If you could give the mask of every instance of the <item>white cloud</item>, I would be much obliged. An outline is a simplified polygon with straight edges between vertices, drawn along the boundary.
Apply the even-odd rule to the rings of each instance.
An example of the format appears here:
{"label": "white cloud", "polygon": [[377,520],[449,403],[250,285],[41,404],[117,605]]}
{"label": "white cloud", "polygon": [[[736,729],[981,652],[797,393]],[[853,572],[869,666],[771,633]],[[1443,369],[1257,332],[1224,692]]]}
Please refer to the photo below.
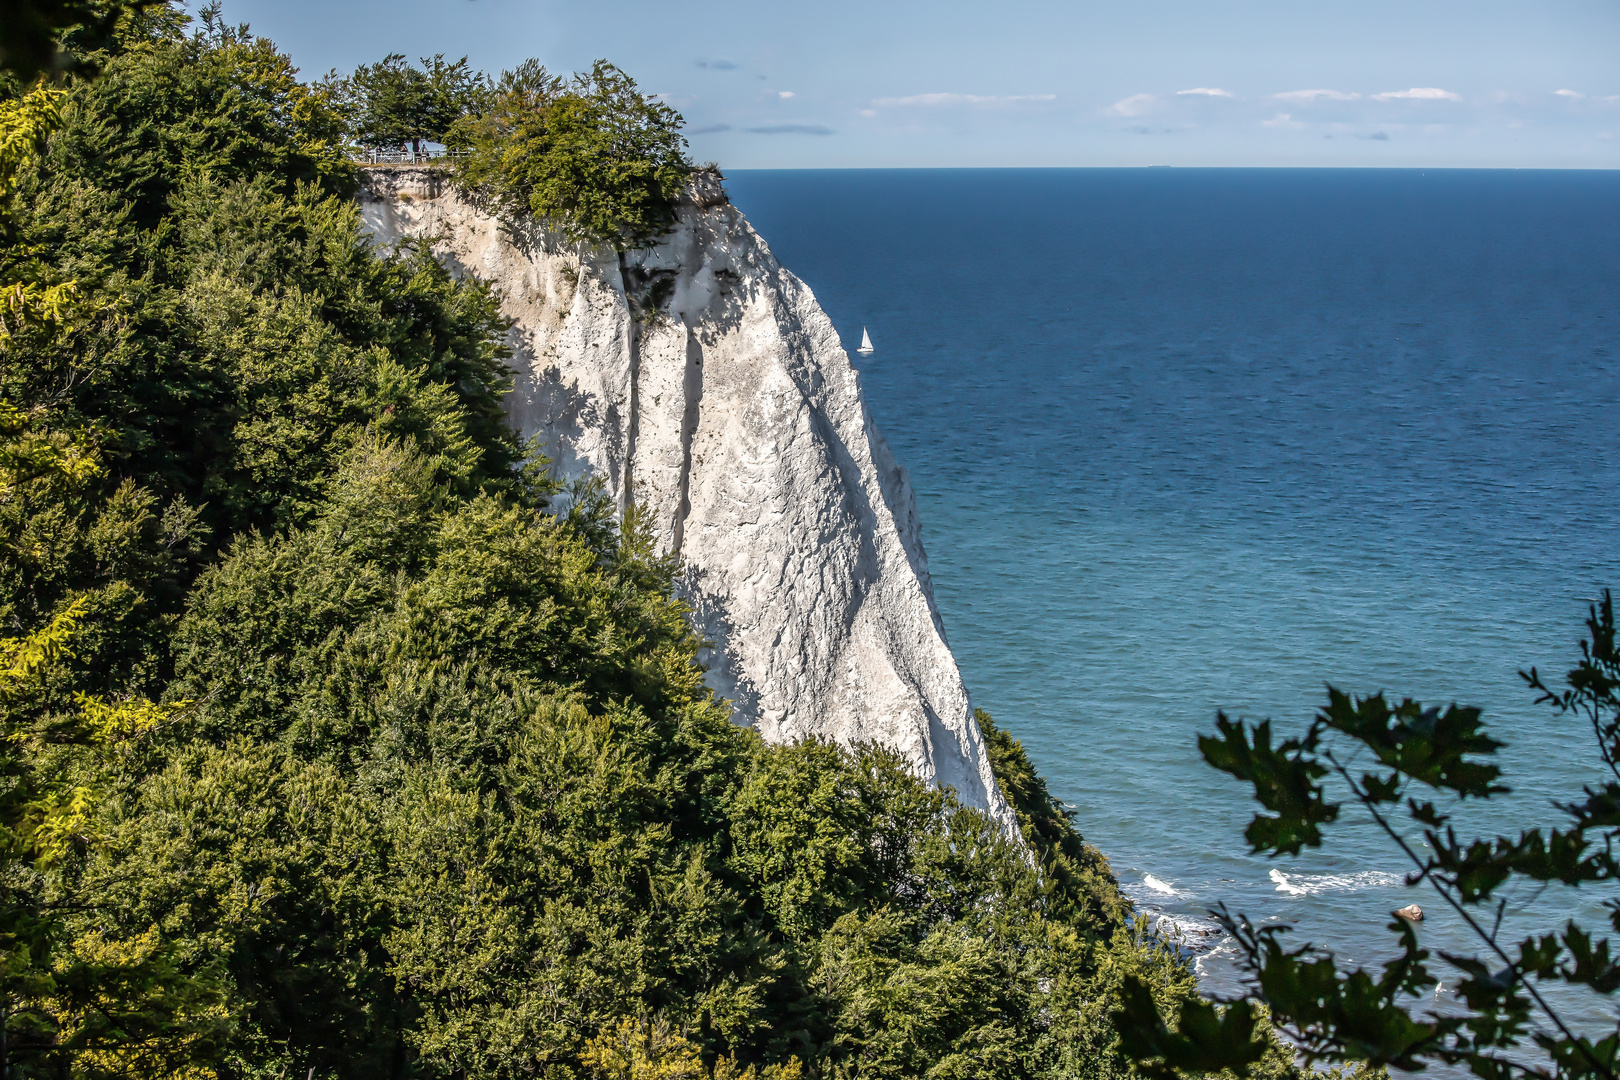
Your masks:
{"label": "white cloud", "polygon": [[864,117],[875,117],[878,115],[877,110],[869,108],[860,110],[860,114]]}
{"label": "white cloud", "polygon": [[1135,94],[1113,104],[1108,111],[1114,114],[1124,116],[1136,116],[1146,111],[1156,103],[1157,99],[1153,94]]}
{"label": "white cloud", "polygon": [[1273,95],[1277,100],[1304,102],[1308,103],[1323,99],[1337,101],[1348,101],[1360,99],[1361,94],[1352,92],[1348,93],[1330,89],[1311,89],[1284,92]]}
{"label": "white cloud", "polygon": [[1461,96],[1455,93],[1438,88],[1414,88],[1408,90],[1387,92],[1373,95],[1373,99],[1380,101],[1403,100],[1440,100],[1458,102],[1462,100]]}
{"label": "white cloud", "polygon": [[1556,95],[1571,98],[1584,98],[1586,95],[1577,91],[1569,89],[1560,89],[1554,92]]}
{"label": "white cloud", "polygon": [[1270,120],[1262,121],[1262,126],[1275,129],[1295,129],[1307,126],[1302,122],[1292,119],[1291,114],[1285,113],[1279,113]]}
{"label": "white cloud", "polygon": [[792,91],[778,91],[778,98],[785,99],[793,98],[796,94]]}
{"label": "white cloud", "polygon": [[1220,88],[1199,87],[1176,92],[1178,96],[1189,96],[1187,95],[1232,98],[1236,96],[1231,92]]}
{"label": "white cloud", "polygon": [[955,93],[926,93],[912,96],[874,99],[873,105],[883,107],[935,106],[967,104],[993,104],[1028,101],[1055,101],[1056,94],[986,96]]}

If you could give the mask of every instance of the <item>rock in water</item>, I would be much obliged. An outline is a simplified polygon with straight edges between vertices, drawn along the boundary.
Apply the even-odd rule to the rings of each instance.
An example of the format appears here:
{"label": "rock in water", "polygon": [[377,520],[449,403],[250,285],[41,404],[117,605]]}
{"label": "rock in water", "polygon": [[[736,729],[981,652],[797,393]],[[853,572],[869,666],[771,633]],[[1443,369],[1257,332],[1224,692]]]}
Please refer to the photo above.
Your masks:
{"label": "rock in water", "polygon": [[622,507],[632,500],[651,518],[659,544],[683,557],[683,589],[699,633],[713,644],[704,657],[712,687],[732,702],[736,718],[775,742],[814,736],[884,743],[905,754],[920,776],[955,788],[962,800],[1011,825],[933,598],[912,490],[866,410],[855,369],[811,290],[781,267],[711,174],[700,173],[680,208],[678,226],[654,248],[625,254],[568,244],[543,228],[511,229],[452,190],[442,171],[425,169],[364,169],[360,203],[364,222],[378,243],[432,236],[434,253],[455,272],[490,282],[502,291],[517,381],[508,412],[526,436],[537,434],[563,476],[597,473]]}
{"label": "rock in water", "polygon": [[1424,916],[1421,907],[1415,903],[1394,912],[1395,915],[1411,922],[1419,922],[1423,920]]}

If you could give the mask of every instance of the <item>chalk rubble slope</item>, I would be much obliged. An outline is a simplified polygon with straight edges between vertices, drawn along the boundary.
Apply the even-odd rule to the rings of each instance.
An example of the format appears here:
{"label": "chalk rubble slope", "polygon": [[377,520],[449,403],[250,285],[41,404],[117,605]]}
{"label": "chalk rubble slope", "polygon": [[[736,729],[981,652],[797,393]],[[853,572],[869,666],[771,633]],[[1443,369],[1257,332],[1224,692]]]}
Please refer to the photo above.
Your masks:
{"label": "chalk rubble slope", "polygon": [[561,474],[600,474],[621,506],[631,497],[650,516],[659,544],[684,559],[683,589],[699,633],[712,643],[704,656],[713,689],[733,703],[735,718],[774,742],[813,736],[884,743],[903,753],[917,771],[1010,826],[1011,814],[995,785],[983,741],[935,605],[911,487],[865,408],[857,372],[809,288],[781,266],[711,174],[700,174],[680,208],[678,227],[654,248],[625,255],[571,245],[542,229],[521,236],[457,195],[437,170],[365,169],[360,200],[364,223],[378,243],[430,236],[435,254],[454,271],[496,284],[502,293],[517,380],[509,412],[526,436],[538,434]]}

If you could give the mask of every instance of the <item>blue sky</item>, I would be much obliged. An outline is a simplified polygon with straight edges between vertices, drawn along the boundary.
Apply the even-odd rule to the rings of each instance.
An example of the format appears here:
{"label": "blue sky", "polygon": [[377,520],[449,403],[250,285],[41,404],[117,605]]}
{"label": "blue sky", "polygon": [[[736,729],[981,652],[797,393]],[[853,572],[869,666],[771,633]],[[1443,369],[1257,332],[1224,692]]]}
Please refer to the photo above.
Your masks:
{"label": "blue sky", "polygon": [[599,56],[611,59],[686,115],[694,157],[730,168],[1194,165],[1205,166],[1620,167],[1620,0],[1112,0],[1002,0],[998,2],[853,0],[676,2],[661,0],[225,0],[224,15],[276,40],[311,77],[398,51],[413,56],[443,52],[495,71],[533,55],[555,71],[579,70]]}

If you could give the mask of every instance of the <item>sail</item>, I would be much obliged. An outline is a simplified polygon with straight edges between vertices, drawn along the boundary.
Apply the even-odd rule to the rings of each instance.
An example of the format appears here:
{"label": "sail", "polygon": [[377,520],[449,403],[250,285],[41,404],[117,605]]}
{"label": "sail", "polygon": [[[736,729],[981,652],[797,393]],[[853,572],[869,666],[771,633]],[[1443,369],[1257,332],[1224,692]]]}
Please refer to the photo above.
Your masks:
{"label": "sail", "polygon": [[868,333],[865,327],[863,327],[862,341],[858,351],[865,353],[873,351],[873,347]]}

